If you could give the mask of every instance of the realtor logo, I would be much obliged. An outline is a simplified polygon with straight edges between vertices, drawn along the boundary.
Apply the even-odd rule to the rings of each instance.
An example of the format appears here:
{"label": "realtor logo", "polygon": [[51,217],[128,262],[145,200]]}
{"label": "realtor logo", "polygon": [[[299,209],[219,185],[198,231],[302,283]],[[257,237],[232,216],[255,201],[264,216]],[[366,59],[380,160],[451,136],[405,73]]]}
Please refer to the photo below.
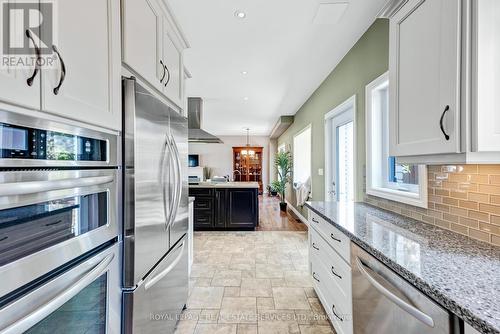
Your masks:
{"label": "realtor logo", "polygon": [[1,0],[1,11],[2,25],[1,23],[2,34],[1,67],[17,68],[39,66],[52,66],[55,59],[53,49],[56,29],[55,20],[57,16],[55,10],[55,1],[49,1],[27,0],[20,2],[14,2],[6,0]]}

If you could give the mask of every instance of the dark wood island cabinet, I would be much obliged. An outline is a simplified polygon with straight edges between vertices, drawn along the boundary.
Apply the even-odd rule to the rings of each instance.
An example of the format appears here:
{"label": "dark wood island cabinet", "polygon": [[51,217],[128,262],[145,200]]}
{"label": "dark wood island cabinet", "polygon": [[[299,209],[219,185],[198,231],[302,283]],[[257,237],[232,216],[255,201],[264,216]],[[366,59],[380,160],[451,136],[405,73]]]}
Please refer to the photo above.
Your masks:
{"label": "dark wood island cabinet", "polygon": [[243,187],[239,188],[235,186],[227,187],[220,186],[214,187],[206,186],[208,187],[191,187],[189,190],[189,195],[195,197],[194,206],[194,230],[254,230],[258,224],[259,217],[258,194],[259,190],[258,187]]}

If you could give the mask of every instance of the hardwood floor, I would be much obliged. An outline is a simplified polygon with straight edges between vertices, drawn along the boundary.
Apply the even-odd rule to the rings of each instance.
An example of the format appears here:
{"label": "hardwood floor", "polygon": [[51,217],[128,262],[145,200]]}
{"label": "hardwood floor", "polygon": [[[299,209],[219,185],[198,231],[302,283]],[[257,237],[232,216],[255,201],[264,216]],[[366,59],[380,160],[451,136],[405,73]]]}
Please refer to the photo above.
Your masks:
{"label": "hardwood floor", "polygon": [[307,226],[298,219],[289,209],[287,213],[281,212],[279,208],[279,199],[276,197],[270,197],[267,195],[261,195],[259,198],[259,225],[256,230],[259,231],[307,231]]}

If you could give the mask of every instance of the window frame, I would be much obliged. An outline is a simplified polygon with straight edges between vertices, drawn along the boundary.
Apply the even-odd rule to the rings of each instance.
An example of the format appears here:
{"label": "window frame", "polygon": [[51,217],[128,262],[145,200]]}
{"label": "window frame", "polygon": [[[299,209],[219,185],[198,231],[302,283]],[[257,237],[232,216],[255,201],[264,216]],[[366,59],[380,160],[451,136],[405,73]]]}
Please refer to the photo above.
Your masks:
{"label": "window frame", "polygon": [[[418,165],[418,171],[419,189],[418,193],[407,191],[398,190],[387,181],[383,180],[384,171],[387,172],[387,168],[383,167],[378,167],[381,180],[381,184],[387,184],[387,187],[375,187],[373,181],[374,168],[378,168],[374,166],[373,157],[373,144],[372,140],[373,134],[373,93],[376,91],[386,87],[389,88],[389,73],[386,72],[365,86],[365,117],[366,121],[365,125],[366,141],[366,194],[391,200],[423,208],[428,208],[427,169],[426,165]],[[384,154],[381,152],[386,150],[389,155],[389,143],[385,143],[387,149],[380,148],[378,154]]]}
{"label": "window frame", "polygon": [[295,160],[295,138],[302,134],[309,129],[310,133],[310,173],[309,177],[311,178],[311,195],[312,193],[312,146],[312,126],[313,125],[309,124],[293,135],[292,142],[292,184],[294,185],[296,181],[295,178],[295,165],[296,167]]}

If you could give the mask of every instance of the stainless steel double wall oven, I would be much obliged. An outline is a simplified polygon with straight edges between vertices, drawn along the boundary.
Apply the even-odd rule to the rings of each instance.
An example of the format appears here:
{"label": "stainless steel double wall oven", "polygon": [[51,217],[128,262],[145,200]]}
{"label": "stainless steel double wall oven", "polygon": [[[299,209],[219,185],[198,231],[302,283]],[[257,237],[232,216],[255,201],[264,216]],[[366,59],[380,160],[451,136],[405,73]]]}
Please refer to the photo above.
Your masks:
{"label": "stainless steel double wall oven", "polygon": [[43,119],[43,113],[36,117],[0,110],[0,333],[119,333],[121,329],[121,253],[119,243],[120,228],[121,178],[119,166],[121,146],[118,134],[96,131],[84,127]]}

